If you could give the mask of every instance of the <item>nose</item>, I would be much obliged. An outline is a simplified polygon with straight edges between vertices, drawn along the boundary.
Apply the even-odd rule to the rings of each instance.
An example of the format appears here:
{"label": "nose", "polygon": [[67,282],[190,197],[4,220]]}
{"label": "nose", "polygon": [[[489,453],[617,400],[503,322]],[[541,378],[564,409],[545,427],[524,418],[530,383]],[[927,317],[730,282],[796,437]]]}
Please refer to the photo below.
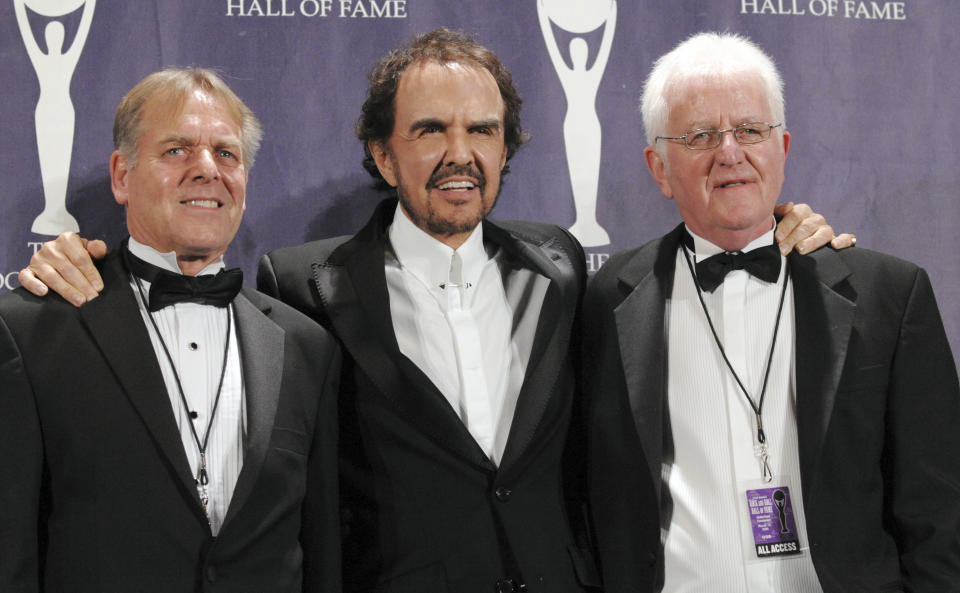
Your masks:
{"label": "nose", "polygon": [[212,150],[207,148],[198,148],[194,153],[192,177],[195,180],[213,180],[219,177],[219,171],[215,156]]}
{"label": "nose", "polygon": [[724,165],[735,165],[741,162],[744,157],[742,146],[736,139],[733,130],[725,130],[721,132],[720,145],[716,148],[717,162]]}
{"label": "nose", "polygon": [[450,130],[447,134],[447,148],[444,163],[450,165],[457,165],[468,164],[473,161],[473,152],[469,134],[463,130]]}

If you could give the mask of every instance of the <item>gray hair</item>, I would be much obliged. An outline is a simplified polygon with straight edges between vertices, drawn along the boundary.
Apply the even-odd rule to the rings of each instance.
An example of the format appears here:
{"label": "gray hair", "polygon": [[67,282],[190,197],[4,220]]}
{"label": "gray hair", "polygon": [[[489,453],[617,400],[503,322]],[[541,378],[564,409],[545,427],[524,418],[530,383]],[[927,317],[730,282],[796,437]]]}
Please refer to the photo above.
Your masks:
{"label": "gray hair", "polygon": [[758,76],[765,88],[771,110],[775,120],[783,124],[781,131],[786,128],[783,81],[773,59],[747,37],[730,33],[703,32],[694,35],[655,61],[652,69],[645,83],[640,102],[640,107],[648,145],[655,145],[656,136],[667,136],[671,94],[692,81],[718,78],[724,76],[744,74]]}

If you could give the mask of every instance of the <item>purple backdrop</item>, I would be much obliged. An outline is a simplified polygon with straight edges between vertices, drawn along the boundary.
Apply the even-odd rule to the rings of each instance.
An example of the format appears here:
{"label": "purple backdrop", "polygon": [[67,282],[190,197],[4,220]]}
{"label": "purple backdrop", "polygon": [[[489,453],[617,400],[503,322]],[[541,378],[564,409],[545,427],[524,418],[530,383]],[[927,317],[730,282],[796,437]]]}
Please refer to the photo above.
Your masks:
{"label": "purple backdrop", "polygon": [[[248,187],[248,211],[227,261],[243,267],[252,286],[257,258],[268,249],[356,231],[380,197],[361,168],[361,148],[351,132],[364,95],[367,70],[381,54],[418,33],[444,24],[475,34],[511,68],[524,100],[524,123],[534,136],[515,158],[494,217],[538,219],[571,226],[576,214],[564,132],[569,102],[559,72],[571,69],[570,40],[583,38],[589,47],[585,67],[599,86],[583,81],[569,85],[573,147],[600,146],[599,166],[592,172],[587,159],[575,178],[588,181],[577,193],[587,204],[595,198],[598,223],[609,233],[610,244],[587,247],[589,264],[596,269],[609,254],[661,235],[679,220],[673,204],[662,198],[642,164],[643,132],[635,103],[651,61],[691,33],[710,28],[746,33],[773,55],[785,75],[788,122],[793,138],[783,199],[810,202],[839,230],[856,232],[860,244],[921,263],[931,274],[955,351],[960,343],[959,258],[949,242],[958,219],[960,125],[952,110],[959,98],[960,14],[953,2],[825,0],[543,0],[540,9],[551,16],[550,37],[559,48],[559,62],[551,59],[535,0],[446,0],[206,0],[202,1],[28,0],[19,21],[15,0],[0,5],[0,138],[0,213],[0,292],[16,286],[16,272],[46,235],[30,230],[46,201],[56,202],[55,178],[66,179],[65,205],[84,235],[115,242],[124,234],[122,212],[110,195],[107,167],[113,113],[120,96],[147,73],[165,65],[216,67],[263,121],[266,136]],[[46,47],[60,26],[66,38],[58,52]],[[63,118],[71,103],[76,114],[74,124]],[[588,125],[595,112],[601,132]],[[612,32],[608,55],[602,40]],[[28,35],[36,46],[31,60]],[[94,8],[88,24],[82,14]]]}

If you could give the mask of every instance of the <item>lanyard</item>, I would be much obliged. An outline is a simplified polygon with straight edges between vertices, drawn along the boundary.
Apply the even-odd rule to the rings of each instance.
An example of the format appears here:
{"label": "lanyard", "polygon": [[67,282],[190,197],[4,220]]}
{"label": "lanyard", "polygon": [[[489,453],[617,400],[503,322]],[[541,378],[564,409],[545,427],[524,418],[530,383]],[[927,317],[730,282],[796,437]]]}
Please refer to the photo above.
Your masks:
{"label": "lanyard", "polygon": [[707,309],[686,245],[681,243],[685,260],[694,282],[698,297],[712,334],[726,365],[753,411],[755,415],[757,430],[757,444],[754,448],[756,456],[760,459],[762,466],[762,477],[765,482],[771,482],[774,476],[768,460],[767,440],[762,421],[762,409],[766,392],[785,297],[786,289],[790,274],[789,261],[787,265],[784,280],[779,301],[775,324],[766,364],[760,396],[756,404],[750,396],[743,383],[730,362]]}
{"label": "lanyard", "polygon": [[203,510],[209,524],[211,520],[208,509],[209,497],[207,486],[209,482],[206,459],[206,451],[211,430],[217,411],[226,372],[231,334],[231,326],[232,318],[230,306],[226,308],[227,322],[223,362],[214,403],[201,441],[194,425],[190,408],[186,399],[180,378],[167,346],[148,306],[140,278],[134,275],[140,298],[147,311],[148,317],[161,345],[174,376],[181,402],[190,419],[188,424],[199,453],[200,459],[198,471],[195,477],[195,483]]}

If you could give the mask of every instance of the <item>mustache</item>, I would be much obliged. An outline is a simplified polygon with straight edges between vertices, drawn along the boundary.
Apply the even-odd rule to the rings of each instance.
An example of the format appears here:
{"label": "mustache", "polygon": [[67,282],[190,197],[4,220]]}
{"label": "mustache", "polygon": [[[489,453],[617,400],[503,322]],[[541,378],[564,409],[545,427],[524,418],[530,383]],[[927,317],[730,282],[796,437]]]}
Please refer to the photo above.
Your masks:
{"label": "mustache", "polygon": [[486,185],[485,175],[476,166],[464,164],[465,165],[449,165],[447,166],[439,165],[431,175],[427,183],[427,188],[433,188],[443,179],[454,176],[461,176],[473,178],[481,189]]}

